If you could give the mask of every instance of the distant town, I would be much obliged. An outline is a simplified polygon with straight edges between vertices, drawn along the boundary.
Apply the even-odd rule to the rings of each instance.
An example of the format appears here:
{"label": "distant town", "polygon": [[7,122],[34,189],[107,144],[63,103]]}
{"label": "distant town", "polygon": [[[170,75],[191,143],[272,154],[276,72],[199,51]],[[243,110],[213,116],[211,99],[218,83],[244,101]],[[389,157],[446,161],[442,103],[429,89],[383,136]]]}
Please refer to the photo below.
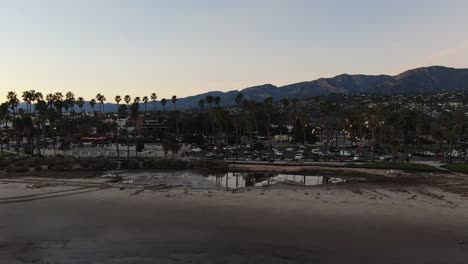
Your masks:
{"label": "distant town", "polygon": [[[22,93],[8,92],[0,108],[1,138],[1,156],[58,156],[122,158],[140,157],[145,158],[175,158],[264,161],[269,162],[280,161],[364,161],[407,162],[414,159],[464,160],[466,155],[466,136],[468,96],[466,92],[449,92],[419,95],[338,94],[334,93],[325,96],[275,100],[270,96],[261,101],[247,100],[240,91],[231,106],[221,106],[221,97],[209,96],[199,100],[197,109],[178,109],[176,96],[159,99],[156,93],[140,97],[132,97],[128,95],[118,95],[111,97],[99,94],[89,100],[76,96],[73,92],[45,94],[32,90]],[[106,112],[105,102],[115,102],[118,106],[118,112]],[[93,111],[83,111],[85,104],[89,105]]]}

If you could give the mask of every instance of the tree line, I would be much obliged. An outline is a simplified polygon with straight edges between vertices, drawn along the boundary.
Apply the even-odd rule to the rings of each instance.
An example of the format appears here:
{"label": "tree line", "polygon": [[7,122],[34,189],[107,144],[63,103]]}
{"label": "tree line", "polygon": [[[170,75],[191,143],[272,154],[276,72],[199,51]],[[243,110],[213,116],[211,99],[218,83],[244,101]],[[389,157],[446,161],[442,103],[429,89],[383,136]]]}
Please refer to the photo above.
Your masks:
{"label": "tree line", "polygon": [[[118,113],[106,113],[105,108],[106,97],[100,93],[88,102],[93,110],[93,116],[83,110],[85,102],[84,97],[76,97],[72,92],[43,94],[32,90],[23,92],[21,98],[14,92],[8,92],[5,102],[0,105],[0,125],[13,124],[8,133],[2,135],[2,154],[4,144],[8,145],[12,139],[16,141],[15,147],[18,152],[21,146],[32,153],[35,146],[39,155],[41,147],[47,146],[46,138],[52,138],[54,149],[57,145],[57,139],[64,147],[76,141],[76,135],[88,135],[91,127],[95,127],[98,134],[112,135],[111,141],[141,146],[145,143],[160,143],[168,150],[174,150],[178,148],[179,143],[193,143],[200,145],[238,144],[260,140],[273,144],[276,136],[286,137],[294,143],[306,145],[320,140],[327,149],[339,143],[337,135],[341,135],[352,145],[366,146],[372,149],[384,148],[396,152],[430,143],[449,150],[463,146],[466,135],[467,120],[465,102],[449,111],[421,101],[412,104],[395,102],[389,104],[380,101],[364,104],[342,101],[335,101],[326,96],[303,99],[288,99],[274,100],[270,96],[261,101],[248,100],[240,91],[231,106],[221,107],[221,97],[209,95],[199,100],[197,109],[179,110],[177,106],[177,95],[169,99],[163,98],[158,102],[156,92],[149,96],[137,97],[115,95],[114,100],[118,106]],[[140,125],[136,130],[138,120],[153,120],[157,125],[150,129]],[[128,120],[123,128],[118,125],[118,119]],[[26,108],[18,108],[21,100],[26,104]],[[161,104],[163,111],[156,110],[156,103]],[[165,105],[172,102],[172,108],[168,110]],[[148,108],[147,103],[152,103],[152,107]],[[23,137],[28,142],[22,143]]]}

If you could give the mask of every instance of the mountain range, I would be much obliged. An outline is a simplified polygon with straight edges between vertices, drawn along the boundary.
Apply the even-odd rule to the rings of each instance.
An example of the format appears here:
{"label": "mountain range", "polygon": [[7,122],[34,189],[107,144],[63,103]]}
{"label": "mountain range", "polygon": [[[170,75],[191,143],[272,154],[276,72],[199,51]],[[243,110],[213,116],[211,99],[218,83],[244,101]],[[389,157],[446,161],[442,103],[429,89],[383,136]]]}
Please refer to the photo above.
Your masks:
{"label": "mountain range", "polygon": [[321,78],[316,80],[296,83],[280,87],[275,86],[271,84],[266,84],[233,91],[223,92],[215,91],[182,98],[177,102],[178,106],[185,108],[197,107],[199,99],[204,99],[207,95],[220,96],[223,105],[230,105],[234,104],[234,99],[238,92],[242,92],[244,99],[260,101],[270,96],[275,100],[286,98],[303,98],[326,95],[332,93],[342,93],[346,94],[353,93],[376,94],[425,94],[446,91],[468,90],[468,69],[458,69],[439,66],[432,66],[409,70],[395,76],[385,75],[367,75],[359,74],[355,75],[343,74],[330,78]]}
{"label": "mountain range", "polygon": [[[385,75],[342,74],[331,78],[321,78],[316,80],[296,83],[280,87],[275,86],[271,84],[266,84],[228,92],[214,91],[178,99],[177,106],[180,109],[184,109],[198,107],[199,100],[204,98],[209,95],[214,96],[219,96],[221,99],[221,105],[234,105],[234,99],[239,92],[243,94],[245,99],[258,101],[262,101],[266,98],[271,96],[275,100],[286,98],[303,98],[326,95],[332,93],[341,93],[346,94],[353,93],[376,94],[423,94],[447,91],[448,92],[461,90],[468,91],[468,69],[458,69],[439,66],[432,66],[409,70],[395,76]],[[110,103],[105,104],[105,111],[116,111],[118,105]],[[172,103],[169,101],[166,106],[167,110],[172,108]],[[153,110],[153,103],[148,103],[148,110]],[[162,109],[162,105],[158,101],[155,108]],[[91,110],[90,105],[86,103],[85,111]]]}

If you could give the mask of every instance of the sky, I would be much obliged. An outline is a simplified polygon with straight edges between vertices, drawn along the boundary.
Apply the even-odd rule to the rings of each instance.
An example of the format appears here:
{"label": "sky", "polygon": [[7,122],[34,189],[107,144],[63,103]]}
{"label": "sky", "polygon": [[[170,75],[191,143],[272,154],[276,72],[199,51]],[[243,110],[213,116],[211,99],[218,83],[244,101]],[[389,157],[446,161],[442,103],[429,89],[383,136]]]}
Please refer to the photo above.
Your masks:
{"label": "sky", "polygon": [[0,0],[0,99],[9,91],[39,90],[44,93],[73,91],[77,97],[93,98],[98,92],[104,94],[110,102],[115,95],[148,96],[155,91],[159,99],[175,95],[179,98],[214,90],[225,91],[242,89],[251,86],[270,83],[278,86],[346,73],[381,74],[395,75],[407,69],[424,66],[439,65],[468,69],[468,1],[464,0],[252,0],[17,0]]}

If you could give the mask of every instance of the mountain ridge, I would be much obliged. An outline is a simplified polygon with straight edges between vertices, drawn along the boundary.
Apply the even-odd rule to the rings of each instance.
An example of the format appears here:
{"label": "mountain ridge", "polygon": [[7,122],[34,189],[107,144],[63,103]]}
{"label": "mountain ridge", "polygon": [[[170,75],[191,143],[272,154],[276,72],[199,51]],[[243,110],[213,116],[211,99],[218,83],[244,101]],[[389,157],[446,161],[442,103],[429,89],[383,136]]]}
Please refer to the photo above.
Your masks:
{"label": "mountain ridge", "polygon": [[[394,76],[382,74],[376,75],[354,74],[341,74],[333,77],[325,78],[321,78],[314,80],[295,83],[279,87],[272,84],[266,84],[249,87],[239,90],[233,90],[225,92],[219,91],[213,91],[177,99],[177,107],[181,109],[194,108],[198,107],[198,102],[208,96],[221,96],[221,105],[225,106],[234,104],[234,99],[239,91],[243,94],[245,99],[259,101],[271,96],[275,100],[297,98],[303,98],[326,95],[332,93],[340,93],[347,94],[354,93],[377,94],[420,94],[459,90],[468,91],[468,69],[464,68],[453,68],[441,66],[428,66],[408,70]],[[105,104],[105,111],[116,111],[118,105],[110,103]],[[92,110],[87,102],[84,109],[87,111]],[[157,110],[163,109],[158,100],[157,106]],[[165,108],[170,109],[172,103],[169,101]],[[152,103],[149,103],[148,108],[150,110],[154,109]]]}

